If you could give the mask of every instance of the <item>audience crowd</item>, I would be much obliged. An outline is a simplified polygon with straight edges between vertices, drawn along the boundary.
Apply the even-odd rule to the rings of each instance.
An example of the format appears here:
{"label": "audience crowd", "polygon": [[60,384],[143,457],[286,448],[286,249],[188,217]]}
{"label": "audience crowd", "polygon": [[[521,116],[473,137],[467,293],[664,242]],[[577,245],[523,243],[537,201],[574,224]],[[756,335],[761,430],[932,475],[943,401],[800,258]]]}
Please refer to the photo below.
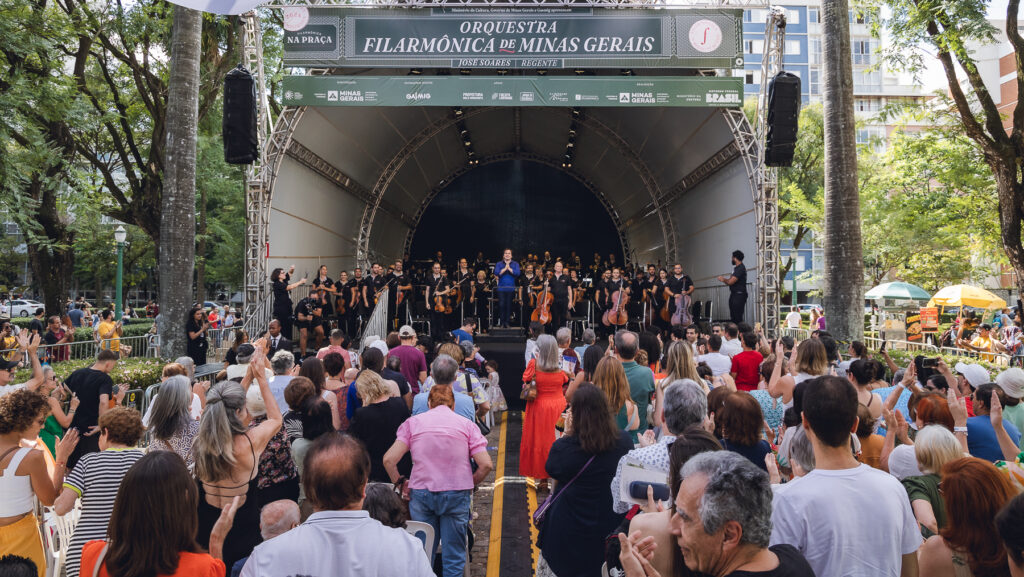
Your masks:
{"label": "audience crowd", "polygon": [[[745,323],[673,329],[669,343],[654,333],[616,332],[605,346],[589,330],[575,350],[566,329],[547,336],[541,326],[531,326],[521,383],[525,407],[516,470],[504,474],[525,476],[539,497],[535,515],[538,576],[793,576],[1024,576],[1024,456],[1019,447],[1024,414],[1024,370],[1009,367],[995,376],[981,365],[915,358],[904,367],[856,342],[841,346],[824,329],[799,342],[788,336],[771,341]],[[329,345],[299,361],[276,320],[266,336],[250,339],[240,328],[219,375],[197,382],[189,356],[166,365],[144,416],[125,402],[125,389],[109,376],[121,357],[110,349],[60,383],[39,353],[39,337],[20,336],[0,373],[0,575],[43,575],[53,563],[39,532],[64,519],[67,577],[331,575],[464,575],[473,545],[473,498],[494,467],[488,448],[489,424],[506,406],[498,381],[499,367],[467,339],[438,343],[406,326],[391,335],[364,337],[358,348],[341,333],[331,334]],[[21,365],[32,369],[30,380],[15,384],[12,376]]]}

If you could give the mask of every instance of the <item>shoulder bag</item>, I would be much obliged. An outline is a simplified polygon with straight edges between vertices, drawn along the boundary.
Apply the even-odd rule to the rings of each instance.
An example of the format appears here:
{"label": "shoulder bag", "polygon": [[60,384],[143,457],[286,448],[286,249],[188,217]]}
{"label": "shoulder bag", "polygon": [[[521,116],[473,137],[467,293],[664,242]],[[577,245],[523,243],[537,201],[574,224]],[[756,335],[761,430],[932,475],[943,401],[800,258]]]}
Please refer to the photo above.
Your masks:
{"label": "shoulder bag", "polygon": [[586,470],[596,457],[596,454],[590,458],[570,481],[556,493],[550,495],[538,507],[533,516],[533,522],[535,527],[540,529],[546,517],[546,514],[551,507],[560,495],[571,486],[572,483]]}
{"label": "shoulder bag", "polygon": [[[486,437],[490,433],[490,429],[479,417],[475,417],[475,422],[479,429],[482,435]],[[464,375],[466,382],[466,386],[470,397],[474,399],[474,408],[475,406],[475,397],[473,393],[474,389],[472,382],[471,376],[468,371]]]}

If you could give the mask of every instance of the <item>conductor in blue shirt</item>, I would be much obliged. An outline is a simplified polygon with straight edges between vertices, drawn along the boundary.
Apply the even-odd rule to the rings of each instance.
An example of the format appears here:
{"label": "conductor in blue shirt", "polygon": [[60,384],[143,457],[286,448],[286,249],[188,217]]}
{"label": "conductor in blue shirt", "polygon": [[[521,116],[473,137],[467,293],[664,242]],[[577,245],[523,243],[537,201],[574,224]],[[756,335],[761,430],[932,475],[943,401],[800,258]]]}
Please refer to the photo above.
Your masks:
{"label": "conductor in blue shirt", "polygon": [[494,270],[494,274],[498,279],[498,284],[496,289],[499,299],[499,324],[504,328],[508,328],[509,326],[513,297],[516,286],[516,280],[520,273],[520,268],[518,263],[512,260],[512,253],[511,249],[505,249],[503,255],[503,259],[496,264]]}

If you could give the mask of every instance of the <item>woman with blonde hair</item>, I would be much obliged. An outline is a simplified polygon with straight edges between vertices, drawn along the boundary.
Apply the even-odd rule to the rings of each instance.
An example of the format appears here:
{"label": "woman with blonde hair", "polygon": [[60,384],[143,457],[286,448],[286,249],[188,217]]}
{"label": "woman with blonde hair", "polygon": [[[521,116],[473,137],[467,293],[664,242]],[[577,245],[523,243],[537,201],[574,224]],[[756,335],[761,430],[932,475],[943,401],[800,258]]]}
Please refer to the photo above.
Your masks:
{"label": "woman with blonde hair", "polygon": [[604,392],[608,400],[610,410],[619,429],[625,431],[635,431],[639,425],[639,417],[636,404],[631,400],[629,384],[620,360],[614,357],[604,357],[598,364],[593,377],[593,383]]}
{"label": "woman with blonde hair", "polygon": [[555,338],[550,335],[540,335],[537,340],[537,353],[534,361],[529,364],[523,381],[529,380],[532,367],[532,381],[535,385],[537,393],[535,399],[527,401],[523,424],[523,431],[520,449],[519,470],[521,475],[541,480],[549,478],[545,468],[550,449],[555,440],[555,425],[567,406],[562,387],[568,382],[568,376],[560,368],[560,352]]}
{"label": "woman with blonde hair", "polygon": [[[383,464],[383,457],[396,440],[398,428],[410,417],[409,408],[401,397],[392,396],[391,391],[386,382],[381,376],[371,371],[363,371],[356,379],[355,384],[363,405],[355,413],[350,423],[348,431],[351,435],[363,442],[370,457],[370,482],[391,482]],[[399,470],[404,475],[409,475],[412,465],[410,458],[404,458],[399,464]]]}
{"label": "woman with blonde hair", "polygon": [[778,342],[776,348],[776,361],[768,385],[768,390],[772,397],[781,398],[784,408],[792,407],[793,389],[801,382],[827,374],[829,367],[828,357],[823,343],[817,337],[801,341],[794,349],[789,364],[789,370],[787,374],[783,374],[782,367],[785,351],[781,338]]}
{"label": "woman with blonde hair", "polygon": [[706,394],[711,390],[704,380],[699,376],[691,348],[686,341],[675,341],[669,345],[665,355],[665,371],[668,376],[659,382],[655,389],[655,400],[653,412],[653,426],[663,426],[664,388],[676,380],[689,379],[699,384]]}

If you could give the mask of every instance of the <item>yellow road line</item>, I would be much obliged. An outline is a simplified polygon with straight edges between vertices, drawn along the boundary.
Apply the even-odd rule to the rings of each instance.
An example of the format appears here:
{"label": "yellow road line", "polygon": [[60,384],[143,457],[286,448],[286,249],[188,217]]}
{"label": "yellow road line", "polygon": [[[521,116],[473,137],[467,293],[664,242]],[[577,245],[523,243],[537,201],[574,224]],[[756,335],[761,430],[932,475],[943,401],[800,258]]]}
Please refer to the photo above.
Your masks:
{"label": "yellow road line", "polygon": [[507,412],[501,415],[501,424],[496,462],[494,490],[492,494],[492,509],[488,551],[488,559],[486,577],[499,577],[500,571],[503,501],[506,440],[508,417]]}
{"label": "yellow road line", "polygon": [[531,541],[533,572],[536,575],[537,565],[540,555],[538,544],[539,532],[532,521],[533,517],[538,505],[537,492],[537,479],[530,479],[527,488],[528,519]]}

